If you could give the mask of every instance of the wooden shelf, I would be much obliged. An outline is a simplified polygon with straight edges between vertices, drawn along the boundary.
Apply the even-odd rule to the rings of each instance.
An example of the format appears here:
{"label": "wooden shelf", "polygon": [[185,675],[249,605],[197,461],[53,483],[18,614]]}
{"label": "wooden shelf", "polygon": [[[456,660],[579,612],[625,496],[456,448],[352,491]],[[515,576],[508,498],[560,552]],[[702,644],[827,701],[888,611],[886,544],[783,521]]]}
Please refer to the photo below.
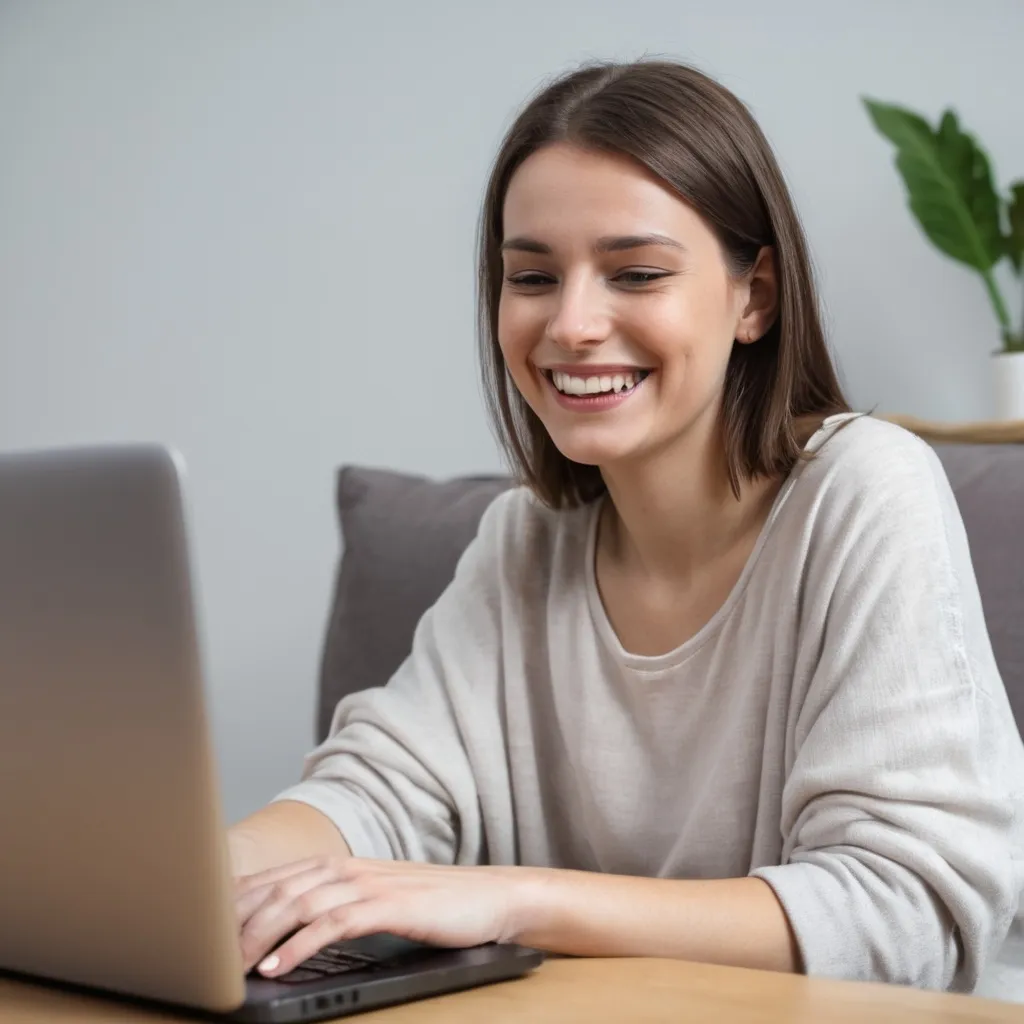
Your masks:
{"label": "wooden shelf", "polygon": [[955,423],[927,420],[900,414],[877,414],[879,418],[896,424],[916,434],[926,441],[940,443],[963,443],[986,444],[1015,443],[1024,444],[1024,420],[1000,421],[984,421]]}

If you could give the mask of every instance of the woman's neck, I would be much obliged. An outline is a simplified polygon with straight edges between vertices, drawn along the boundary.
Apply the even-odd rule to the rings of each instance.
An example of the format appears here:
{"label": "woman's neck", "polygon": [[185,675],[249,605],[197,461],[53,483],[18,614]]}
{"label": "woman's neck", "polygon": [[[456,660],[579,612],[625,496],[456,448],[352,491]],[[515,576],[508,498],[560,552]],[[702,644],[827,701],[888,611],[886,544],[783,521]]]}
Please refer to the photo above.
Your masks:
{"label": "woman's neck", "polygon": [[697,422],[670,447],[641,461],[602,469],[610,498],[602,511],[600,543],[605,555],[617,564],[644,577],[664,581],[691,579],[761,530],[782,480],[742,480],[738,501],[729,482],[718,415]]}

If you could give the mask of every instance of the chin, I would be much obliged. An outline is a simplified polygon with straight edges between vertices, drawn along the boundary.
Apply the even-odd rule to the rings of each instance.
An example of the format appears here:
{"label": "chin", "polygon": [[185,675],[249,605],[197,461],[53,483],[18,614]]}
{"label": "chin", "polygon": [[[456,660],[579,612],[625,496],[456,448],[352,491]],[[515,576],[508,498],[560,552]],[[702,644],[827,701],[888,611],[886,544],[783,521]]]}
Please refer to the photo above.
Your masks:
{"label": "chin", "polygon": [[624,444],[621,438],[604,441],[596,438],[572,438],[548,433],[561,454],[571,461],[585,465],[601,467],[610,465],[629,458],[633,451],[633,446]]}

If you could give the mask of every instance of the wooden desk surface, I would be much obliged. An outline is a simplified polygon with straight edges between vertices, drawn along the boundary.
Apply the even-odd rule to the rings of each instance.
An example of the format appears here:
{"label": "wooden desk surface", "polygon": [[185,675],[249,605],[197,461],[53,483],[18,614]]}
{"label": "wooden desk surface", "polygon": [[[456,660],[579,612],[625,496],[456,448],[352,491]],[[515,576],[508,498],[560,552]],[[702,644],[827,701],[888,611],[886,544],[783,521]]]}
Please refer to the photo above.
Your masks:
{"label": "wooden desk surface", "polygon": [[[968,1021],[997,1024],[1024,1023],[1024,1006],[959,995],[947,995],[885,985],[824,981],[762,972],[660,960],[551,960],[528,978],[346,1018],[356,1024],[569,1024],[648,1024],[652,1022],[707,1021],[723,1024],[907,1024],[963,1024]],[[188,1016],[151,1011],[111,1000],[101,1000],[34,985],[26,985],[0,978],[0,1020],[5,1024],[137,1024],[195,1020]]]}

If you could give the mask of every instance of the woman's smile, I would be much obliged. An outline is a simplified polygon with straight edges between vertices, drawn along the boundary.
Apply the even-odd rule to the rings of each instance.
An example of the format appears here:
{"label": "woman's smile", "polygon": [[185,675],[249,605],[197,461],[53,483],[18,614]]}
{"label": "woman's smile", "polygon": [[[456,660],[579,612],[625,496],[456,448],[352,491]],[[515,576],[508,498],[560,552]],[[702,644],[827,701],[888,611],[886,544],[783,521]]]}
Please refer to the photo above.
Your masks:
{"label": "woman's smile", "polygon": [[580,413],[597,413],[619,408],[640,392],[645,382],[654,371],[646,369],[602,366],[588,367],[582,366],[570,371],[558,368],[541,369],[541,374],[548,386],[547,391],[561,408]]}

